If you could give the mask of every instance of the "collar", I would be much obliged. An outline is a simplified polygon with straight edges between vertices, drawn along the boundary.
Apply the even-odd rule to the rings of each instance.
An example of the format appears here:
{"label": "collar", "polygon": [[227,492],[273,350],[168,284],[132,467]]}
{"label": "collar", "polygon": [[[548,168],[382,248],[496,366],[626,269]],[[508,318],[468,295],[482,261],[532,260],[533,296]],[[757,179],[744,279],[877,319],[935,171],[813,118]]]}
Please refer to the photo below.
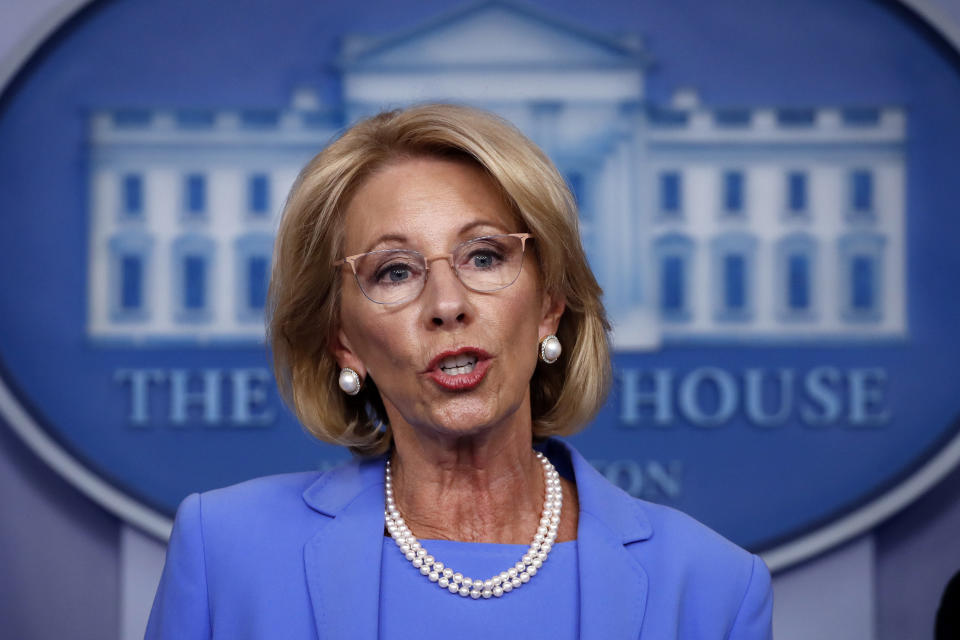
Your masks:
{"label": "collar", "polygon": [[[383,472],[385,457],[378,457],[341,466],[322,475],[303,492],[303,499],[310,508],[326,516],[315,535],[305,544],[304,553],[306,576],[319,638],[376,639],[378,632],[380,564],[384,534]],[[573,447],[559,440],[551,439],[539,446],[563,475],[572,475],[576,482],[580,509],[578,524],[578,549],[580,580],[580,638],[586,640],[615,637],[622,638],[639,638],[647,597],[647,575],[627,546],[647,540],[654,532],[641,503],[610,483]]]}

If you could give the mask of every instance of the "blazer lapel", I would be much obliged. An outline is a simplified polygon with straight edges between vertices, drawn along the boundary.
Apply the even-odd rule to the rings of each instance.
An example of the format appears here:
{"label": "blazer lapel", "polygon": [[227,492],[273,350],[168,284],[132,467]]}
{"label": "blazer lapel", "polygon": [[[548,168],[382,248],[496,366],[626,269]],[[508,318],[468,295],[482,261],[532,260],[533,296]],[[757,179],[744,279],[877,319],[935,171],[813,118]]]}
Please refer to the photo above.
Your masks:
{"label": "blazer lapel", "polygon": [[641,542],[651,537],[652,529],[648,519],[636,501],[624,492],[611,484],[574,449],[564,444],[569,453],[576,479],[580,509],[578,524],[578,550],[580,582],[580,640],[597,640],[613,638],[633,639],[639,638],[646,607],[648,591],[648,579],[645,570],[627,549],[627,545]]}
{"label": "blazer lapel", "polygon": [[[383,457],[345,466],[322,475],[303,495],[306,504],[326,517],[318,531],[305,545],[304,556],[306,575],[318,638],[372,640],[377,637],[379,624],[380,563],[383,543]],[[558,467],[565,466],[564,456],[550,450],[561,446],[569,456],[576,480],[580,507],[578,526],[578,547],[580,583],[580,640],[606,640],[610,638],[639,638],[647,602],[648,582],[646,572],[626,546],[648,539],[652,533],[649,521],[635,500],[608,482],[575,449],[558,441],[548,441],[546,452]]]}
{"label": "blazer lapel", "polygon": [[304,557],[307,583],[312,605],[318,639],[376,639],[378,634],[380,572],[383,538],[383,458],[345,466],[324,474],[304,492],[303,496],[308,505],[328,518],[314,536],[305,544]]}

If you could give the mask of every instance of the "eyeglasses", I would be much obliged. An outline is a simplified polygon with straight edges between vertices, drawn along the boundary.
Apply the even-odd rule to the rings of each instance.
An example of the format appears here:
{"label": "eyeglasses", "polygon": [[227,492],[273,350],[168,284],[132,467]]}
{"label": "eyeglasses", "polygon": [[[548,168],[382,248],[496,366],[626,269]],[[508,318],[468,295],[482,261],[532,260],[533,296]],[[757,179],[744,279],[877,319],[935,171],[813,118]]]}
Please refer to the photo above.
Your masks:
{"label": "eyeglasses", "polygon": [[486,236],[467,241],[455,247],[451,253],[426,257],[418,251],[405,249],[391,249],[368,252],[347,257],[334,263],[335,267],[349,263],[361,292],[371,301],[380,304],[398,304],[416,298],[424,288],[431,262],[441,259],[447,260],[459,280],[469,289],[479,292],[491,292],[506,288],[515,282],[522,269],[526,241],[532,238],[531,234],[518,233]]}

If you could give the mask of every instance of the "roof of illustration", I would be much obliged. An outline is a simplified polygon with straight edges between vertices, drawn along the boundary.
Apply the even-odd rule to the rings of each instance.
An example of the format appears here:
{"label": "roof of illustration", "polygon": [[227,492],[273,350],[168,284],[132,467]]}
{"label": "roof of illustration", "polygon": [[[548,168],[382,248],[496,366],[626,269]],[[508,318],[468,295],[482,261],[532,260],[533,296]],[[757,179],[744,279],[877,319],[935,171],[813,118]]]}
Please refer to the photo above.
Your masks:
{"label": "roof of illustration", "polygon": [[649,58],[636,37],[620,39],[589,31],[525,5],[501,0],[488,0],[464,7],[426,22],[408,31],[384,37],[351,36],[344,41],[339,64],[352,70],[365,69],[390,69],[424,67],[532,67],[635,67],[648,64]]}

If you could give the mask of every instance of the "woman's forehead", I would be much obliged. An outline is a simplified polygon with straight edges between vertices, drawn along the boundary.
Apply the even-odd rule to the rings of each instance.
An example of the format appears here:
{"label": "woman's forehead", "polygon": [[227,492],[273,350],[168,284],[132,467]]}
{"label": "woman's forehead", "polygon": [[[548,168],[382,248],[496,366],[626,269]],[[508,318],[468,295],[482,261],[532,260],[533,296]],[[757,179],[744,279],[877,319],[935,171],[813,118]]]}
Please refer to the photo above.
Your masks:
{"label": "woman's forehead", "polygon": [[480,168],[468,163],[435,158],[410,158],[393,163],[372,175],[357,189],[346,210],[344,243],[347,254],[370,251],[383,244],[447,245],[456,240],[491,233],[506,233],[516,231],[515,217],[492,179]]}

